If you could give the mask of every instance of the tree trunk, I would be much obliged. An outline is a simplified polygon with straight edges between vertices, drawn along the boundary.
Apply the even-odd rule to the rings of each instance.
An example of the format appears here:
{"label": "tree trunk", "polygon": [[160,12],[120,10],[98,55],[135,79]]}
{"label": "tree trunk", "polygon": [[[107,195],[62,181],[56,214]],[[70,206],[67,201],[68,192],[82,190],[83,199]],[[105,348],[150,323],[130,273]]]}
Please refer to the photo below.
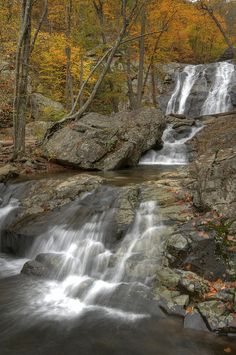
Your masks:
{"label": "tree trunk", "polygon": [[67,60],[66,63],[66,106],[68,112],[72,109],[74,101],[73,96],[73,82],[71,72],[71,48],[69,44],[70,39],[71,35],[71,29],[72,9],[72,0],[68,0],[66,14],[67,12],[66,21],[67,26],[66,35],[68,43],[66,48],[65,49],[66,56]]}
{"label": "tree trunk", "polygon": [[[101,31],[101,36],[102,42],[104,46],[107,44],[107,41],[104,28],[104,8],[103,10],[104,5],[102,1],[103,0],[96,0],[99,1],[93,0],[93,4],[97,14],[98,19],[100,24]],[[112,107],[114,112],[118,112],[119,111],[119,107],[117,99],[116,99],[113,95],[111,100],[112,102]],[[109,87],[112,94],[114,93],[114,85],[112,81],[112,80],[109,79],[108,82]],[[109,72],[111,72],[111,71],[109,68]]]}
{"label": "tree trunk", "polygon": [[157,89],[156,78],[156,73],[154,64],[152,62],[151,69],[151,74],[152,90],[152,99],[154,107],[157,107],[157,92],[156,87]]}
{"label": "tree trunk", "polygon": [[127,52],[127,78],[128,96],[130,105],[129,105],[131,110],[135,109],[136,103],[135,95],[134,93],[132,80],[131,65],[130,51],[128,47]]}
{"label": "tree trunk", "polygon": [[28,79],[29,67],[30,55],[31,33],[31,17],[33,0],[23,0],[22,3],[21,26],[19,40],[17,48],[16,59],[15,89],[14,102],[13,124],[14,134],[14,152],[13,157],[17,158],[25,153],[25,125],[27,110],[27,97]]}
{"label": "tree trunk", "polygon": [[141,13],[141,34],[139,50],[139,66],[138,75],[137,94],[137,98],[136,107],[139,108],[141,107],[143,92],[144,69],[145,46],[145,40],[146,22],[146,10],[144,6]]}
{"label": "tree trunk", "polygon": [[229,47],[233,47],[233,45],[230,40],[229,37],[223,27],[220,22],[215,15],[213,9],[207,5],[204,1],[200,1],[200,9],[201,9],[207,12],[211,18],[215,23],[221,33],[224,38],[225,41],[228,46]]}
{"label": "tree trunk", "polygon": [[[126,14],[127,4],[127,0],[122,0],[123,4],[123,23],[122,28],[115,43],[113,47],[106,51],[102,57],[95,66],[90,73],[87,79],[83,83],[76,98],[74,105],[69,115],[65,117],[51,126],[47,131],[44,137],[44,141],[48,139],[59,129],[66,123],[68,123],[76,119],[78,119],[85,113],[95,97],[107,73],[109,72],[112,61],[120,45],[127,43],[123,40],[127,33],[128,28],[137,16],[140,10],[140,3],[142,6],[142,1],[136,0],[133,7],[130,12],[128,18]],[[84,88],[86,84],[98,67],[103,63],[107,57],[107,60],[101,73],[90,95],[86,101],[80,109],[75,113],[76,105],[81,97]]]}

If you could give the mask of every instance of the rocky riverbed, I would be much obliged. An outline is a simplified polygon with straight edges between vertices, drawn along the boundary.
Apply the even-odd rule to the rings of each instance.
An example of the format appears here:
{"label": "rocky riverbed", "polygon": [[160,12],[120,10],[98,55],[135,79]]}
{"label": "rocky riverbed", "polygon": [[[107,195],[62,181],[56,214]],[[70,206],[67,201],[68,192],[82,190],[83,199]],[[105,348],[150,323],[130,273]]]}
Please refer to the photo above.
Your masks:
{"label": "rocky riverbed", "polygon": [[[152,174],[149,179],[132,182],[132,178],[122,185],[119,172],[108,180],[103,173],[83,173],[63,174],[26,181],[17,181],[13,184],[5,181],[17,173],[8,166],[1,173],[1,193],[5,199],[5,203],[13,197],[20,202],[1,234],[1,251],[25,257],[39,234],[47,233],[48,222],[62,215],[76,200],[93,191],[99,195],[109,184],[110,194],[116,198],[94,206],[96,213],[101,214],[113,207],[115,212],[112,218],[112,227],[109,231],[107,243],[114,253],[113,261],[126,253],[126,244],[121,243],[127,233],[131,230],[135,220],[138,206],[153,200],[156,204],[151,212],[161,228],[135,243],[134,256],[126,263],[125,272],[126,280],[135,280],[142,283],[146,283],[149,288],[149,297],[151,304],[156,306],[163,314],[181,318],[184,328],[230,335],[236,335],[236,274],[235,251],[236,246],[235,231],[235,151],[235,114],[216,117],[203,117],[204,129],[187,145],[192,161],[190,165],[164,171],[157,170],[156,176]],[[57,271],[65,261],[62,256],[52,253],[41,253],[25,264],[21,272],[33,278],[56,279]],[[187,129],[193,125],[195,121],[171,117],[168,122],[174,124],[177,134],[185,135]]]}

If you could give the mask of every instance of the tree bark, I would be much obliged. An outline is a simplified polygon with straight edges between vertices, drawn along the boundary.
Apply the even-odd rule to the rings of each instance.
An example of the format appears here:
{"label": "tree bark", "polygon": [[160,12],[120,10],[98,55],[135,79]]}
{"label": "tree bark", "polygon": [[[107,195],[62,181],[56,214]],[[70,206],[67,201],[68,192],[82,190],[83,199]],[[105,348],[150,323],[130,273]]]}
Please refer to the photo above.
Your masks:
{"label": "tree bark", "polygon": [[23,0],[22,3],[21,23],[21,27],[16,56],[15,90],[14,101],[13,121],[14,141],[14,149],[13,158],[17,158],[25,153],[25,125],[27,110],[27,97],[28,79],[29,67],[30,55],[31,33],[31,20],[32,8],[33,0]]}
{"label": "tree bark", "polygon": [[131,57],[129,47],[127,50],[127,78],[128,96],[130,105],[130,109],[132,110],[135,109],[136,104],[136,100],[133,88],[132,78],[131,65]]}
{"label": "tree bark", "polygon": [[66,35],[68,43],[66,49],[65,47],[66,59],[67,57],[66,66],[66,106],[68,113],[72,108],[74,103],[73,92],[73,81],[71,73],[71,48],[69,44],[70,39],[71,35],[71,30],[72,10],[72,0],[68,0],[66,14],[66,24],[67,28],[66,31]]}
{"label": "tree bark", "polygon": [[136,106],[137,108],[141,107],[143,92],[144,69],[145,47],[145,40],[146,22],[146,8],[144,7],[142,8],[141,17],[141,31],[140,36],[141,36],[140,40],[139,53],[139,63],[138,76],[137,93],[137,97]]}
{"label": "tree bark", "polygon": [[228,46],[229,47],[233,47],[233,45],[230,40],[229,37],[223,27],[220,22],[215,15],[213,9],[209,6],[203,1],[201,0],[199,5],[197,6],[201,7],[199,8],[207,12],[211,18],[215,23],[221,33],[224,38],[225,41]]}
{"label": "tree bark", "polygon": [[[102,0],[93,0],[93,4],[97,14],[97,16],[99,20],[101,31],[101,36],[102,42],[104,46],[107,44],[107,39],[105,34],[104,25],[104,5]],[[112,102],[112,107],[114,112],[118,112],[119,110],[118,103],[115,97],[113,95],[111,100]],[[114,94],[114,85],[112,81],[112,80],[108,79],[108,84],[110,88],[111,93]],[[109,71],[110,72],[111,72],[110,68]]]}

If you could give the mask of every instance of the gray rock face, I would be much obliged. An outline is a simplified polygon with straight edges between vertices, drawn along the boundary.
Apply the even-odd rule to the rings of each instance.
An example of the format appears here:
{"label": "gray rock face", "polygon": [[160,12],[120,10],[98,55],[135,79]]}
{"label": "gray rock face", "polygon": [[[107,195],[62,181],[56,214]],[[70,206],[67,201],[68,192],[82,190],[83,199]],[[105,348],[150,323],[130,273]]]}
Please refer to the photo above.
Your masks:
{"label": "gray rock face", "polygon": [[192,313],[187,314],[184,320],[184,328],[187,329],[191,329],[201,331],[209,331],[202,317],[199,313],[200,312],[195,311]]}
{"label": "gray rock face", "polygon": [[195,181],[193,185],[193,192],[194,204],[201,208],[208,207],[212,208],[225,217],[230,218],[234,218],[236,213],[236,153],[235,147],[236,139],[236,114],[232,114],[215,118],[208,118],[204,121],[205,127],[191,143],[195,152],[195,161],[191,167],[191,174]]}
{"label": "gray rock face", "polygon": [[46,119],[50,121],[51,120],[55,119],[62,116],[64,111],[64,108],[62,104],[58,102],[52,100],[39,93],[32,93],[30,97],[30,107],[31,117],[36,120],[42,120]]}
{"label": "gray rock face", "polygon": [[31,260],[27,262],[26,262],[23,267],[21,273],[26,275],[31,276],[44,277],[42,278],[48,277],[49,273],[49,271],[47,267],[41,263],[35,260]]}
{"label": "gray rock face", "polygon": [[234,47],[228,47],[222,54],[219,59],[219,61],[234,60],[236,57],[236,48]]}
{"label": "gray rock face", "polygon": [[66,255],[55,253],[43,253],[36,256],[35,260],[32,260],[26,262],[22,269],[21,273],[31,276],[33,276],[45,278],[59,278],[62,276],[66,275],[67,271],[67,267],[71,260],[67,258]]}
{"label": "gray rock face", "polygon": [[198,305],[198,309],[202,316],[206,318],[209,326],[212,331],[224,331],[228,328],[229,329],[233,323],[233,316],[227,312],[227,308],[226,304],[220,301],[206,301],[208,302],[203,302],[199,304]]}
{"label": "gray rock face", "polygon": [[162,143],[161,137],[165,128],[165,121],[162,113],[155,109],[149,108],[131,112],[122,112],[108,117],[94,113],[90,113],[77,122],[72,126],[63,128],[55,133],[44,146],[44,151],[47,158],[58,162],[65,165],[71,165],[83,169],[110,170],[134,166],[137,164],[142,154],[148,150]]}

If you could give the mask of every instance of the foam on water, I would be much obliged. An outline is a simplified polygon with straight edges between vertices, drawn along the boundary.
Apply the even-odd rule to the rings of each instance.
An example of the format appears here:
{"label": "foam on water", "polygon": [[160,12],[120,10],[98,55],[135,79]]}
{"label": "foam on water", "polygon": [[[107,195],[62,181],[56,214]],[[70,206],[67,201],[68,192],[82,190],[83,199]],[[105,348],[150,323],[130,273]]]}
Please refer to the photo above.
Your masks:
{"label": "foam on water", "polygon": [[184,165],[188,164],[188,159],[187,148],[186,143],[196,135],[203,127],[202,125],[198,124],[196,126],[192,126],[189,134],[185,138],[179,139],[174,138],[175,132],[170,124],[163,133],[163,140],[164,144],[162,149],[158,151],[152,150],[148,151],[141,159],[139,164],[142,165]]}

